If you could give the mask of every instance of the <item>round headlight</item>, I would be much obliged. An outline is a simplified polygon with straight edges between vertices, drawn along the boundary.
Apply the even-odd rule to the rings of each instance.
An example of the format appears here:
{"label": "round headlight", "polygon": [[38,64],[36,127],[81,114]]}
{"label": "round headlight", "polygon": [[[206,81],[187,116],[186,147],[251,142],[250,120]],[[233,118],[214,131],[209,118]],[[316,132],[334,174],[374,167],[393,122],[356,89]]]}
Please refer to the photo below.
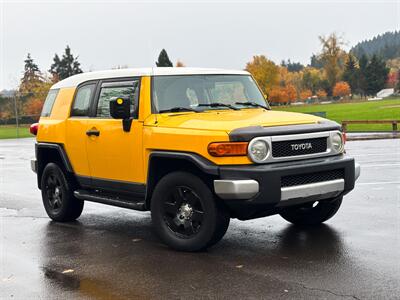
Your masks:
{"label": "round headlight", "polygon": [[249,144],[249,154],[251,158],[253,161],[258,163],[263,161],[267,158],[269,153],[269,149],[268,145],[265,141],[261,140],[257,140]]}
{"label": "round headlight", "polygon": [[332,136],[331,141],[333,149],[337,152],[342,152],[344,149],[344,145],[343,138],[341,133],[336,133]]}

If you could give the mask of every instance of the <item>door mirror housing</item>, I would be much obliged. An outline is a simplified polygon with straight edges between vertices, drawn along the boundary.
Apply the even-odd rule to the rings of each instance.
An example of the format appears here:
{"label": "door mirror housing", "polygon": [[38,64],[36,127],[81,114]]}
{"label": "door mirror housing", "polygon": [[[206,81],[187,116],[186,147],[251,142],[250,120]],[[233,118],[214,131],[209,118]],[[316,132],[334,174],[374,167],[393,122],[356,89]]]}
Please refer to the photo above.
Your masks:
{"label": "door mirror housing", "polygon": [[110,114],[112,118],[117,119],[122,119],[123,130],[126,132],[130,132],[132,122],[133,118],[131,117],[130,106],[130,99],[127,97],[115,97],[117,98],[113,99],[109,102],[110,108]]}
{"label": "door mirror housing", "polygon": [[127,97],[115,97],[117,98],[113,99],[109,102],[110,108],[110,114],[112,118],[117,119],[128,119],[131,117],[130,108],[130,99]]}

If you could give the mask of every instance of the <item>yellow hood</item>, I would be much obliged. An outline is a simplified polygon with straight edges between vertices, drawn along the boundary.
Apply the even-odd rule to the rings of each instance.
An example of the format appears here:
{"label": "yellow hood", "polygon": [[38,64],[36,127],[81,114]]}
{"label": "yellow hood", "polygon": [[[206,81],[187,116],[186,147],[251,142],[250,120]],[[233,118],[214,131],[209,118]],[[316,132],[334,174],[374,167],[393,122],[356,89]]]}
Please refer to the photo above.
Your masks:
{"label": "yellow hood", "polygon": [[175,128],[190,129],[209,130],[224,131],[229,132],[235,129],[250,126],[261,126],[265,127],[285,125],[308,124],[317,123],[321,118],[312,115],[278,111],[266,111],[262,109],[243,109],[237,111],[229,110],[207,111],[199,113],[173,113],[157,115],[157,124],[161,127]]}

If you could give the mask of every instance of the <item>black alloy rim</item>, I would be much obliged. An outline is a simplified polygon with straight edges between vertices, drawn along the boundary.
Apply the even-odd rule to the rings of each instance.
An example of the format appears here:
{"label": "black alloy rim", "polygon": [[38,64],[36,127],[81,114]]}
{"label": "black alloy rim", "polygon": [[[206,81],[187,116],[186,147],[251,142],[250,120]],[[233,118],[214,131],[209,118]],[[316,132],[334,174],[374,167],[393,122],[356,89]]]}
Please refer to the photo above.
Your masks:
{"label": "black alloy rim", "polygon": [[62,205],[62,200],[63,196],[62,192],[61,183],[59,178],[53,174],[51,174],[47,177],[46,184],[46,193],[48,202],[51,209],[56,212],[60,210]]}
{"label": "black alloy rim", "polygon": [[200,231],[204,218],[204,210],[200,198],[191,188],[184,186],[175,186],[173,189],[165,199],[163,206],[163,214],[164,220],[167,226],[173,233],[182,238],[190,238],[196,235]]}

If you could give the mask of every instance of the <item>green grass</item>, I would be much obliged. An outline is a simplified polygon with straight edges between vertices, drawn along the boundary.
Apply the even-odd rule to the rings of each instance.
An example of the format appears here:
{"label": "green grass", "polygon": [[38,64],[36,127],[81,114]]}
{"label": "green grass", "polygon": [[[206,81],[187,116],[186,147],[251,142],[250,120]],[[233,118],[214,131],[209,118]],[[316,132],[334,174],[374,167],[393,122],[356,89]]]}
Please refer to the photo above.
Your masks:
{"label": "green grass", "polygon": [[[6,139],[13,138],[17,138],[17,133],[17,129],[15,125],[1,125],[0,128],[0,139]],[[28,137],[32,137],[34,136],[30,134],[28,125],[20,125],[19,129],[19,133],[18,136],[21,138]]]}
{"label": "green grass", "polygon": [[[322,104],[316,104],[297,106],[273,107],[274,110],[279,110],[304,113],[317,112],[326,112],[326,117],[339,123],[343,120],[400,120],[400,97],[388,100],[372,101],[368,101],[348,103]],[[348,131],[392,131],[392,124],[357,124],[348,126]]]}

